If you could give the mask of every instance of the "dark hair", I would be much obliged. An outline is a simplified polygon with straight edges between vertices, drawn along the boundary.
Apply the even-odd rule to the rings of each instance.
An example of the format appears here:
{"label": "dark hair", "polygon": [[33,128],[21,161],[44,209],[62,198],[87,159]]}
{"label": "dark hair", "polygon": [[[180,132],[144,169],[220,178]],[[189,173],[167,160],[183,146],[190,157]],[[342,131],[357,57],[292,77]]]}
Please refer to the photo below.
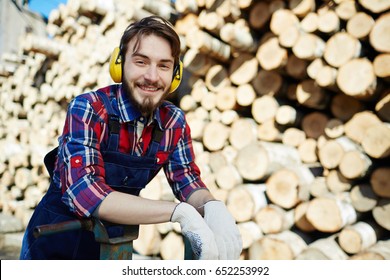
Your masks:
{"label": "dark hair", "polygon": [[156,35],[165,39],[169,42],[174,60],[175,65],[179,65],[180,47],[180,41],[179,37],[175,31],[173,26],[170,22],[163,18],[159,16],[151,16],[143,18],[139,21],[132,23],[127,27],[122,36],[120,43],[120,54],[124,63],[125,57],[127,52],[128,44],[133,38],[136,38],[135,48],[136,50],[139,46],[140,39],[145,35]]}

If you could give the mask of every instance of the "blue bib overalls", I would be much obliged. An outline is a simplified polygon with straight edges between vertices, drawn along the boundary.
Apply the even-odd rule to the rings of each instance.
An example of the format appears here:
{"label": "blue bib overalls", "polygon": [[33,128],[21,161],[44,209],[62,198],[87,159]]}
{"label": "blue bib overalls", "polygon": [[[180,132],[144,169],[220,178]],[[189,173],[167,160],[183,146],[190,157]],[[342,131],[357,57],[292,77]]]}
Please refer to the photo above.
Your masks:
{"label": "blue bib overalls", "polygon": [[[62,193],[61,189],[54,185],[51,178],[51,183],[47,192],[37,206],[26,229],[21,250],[20,259],[99,259],[100,255],[99,243],[95,241],[93,232],[85,230],[75,230],[37,238],[33,237],[33,229],[37,226],[47,224],[52,224],[77,219],[76,215],[70,211],[68,207],[61,201]],[[134,195],[139,195],[139,193],[151,179],[151,175],[160,167],[157,164],[156,156],[163,133],[156,123],[154,127],[151,144],[150,144],[145,156],[140,157],[122,153],[118,151],[119,143],[119,117],[115,113],[111,104],[113,99],[109,99],[105,93],[97,91],[109,115],[109,135],[106,148],[102,152],[104,162],[106,183],[115,190]],[[45,164],[52,178],[52,176],[57,148],[45,156]],[[110,237],[120,236],[123,229],[119,226],[106,227]]]}

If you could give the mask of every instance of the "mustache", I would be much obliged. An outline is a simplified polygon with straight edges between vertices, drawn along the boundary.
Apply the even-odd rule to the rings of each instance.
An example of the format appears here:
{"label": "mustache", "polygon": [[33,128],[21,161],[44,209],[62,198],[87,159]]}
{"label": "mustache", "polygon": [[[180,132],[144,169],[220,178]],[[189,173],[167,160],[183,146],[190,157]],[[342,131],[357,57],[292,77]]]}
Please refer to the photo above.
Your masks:
{"label": "mustache", "polygon": [[157,82],[153,83],[145,81],[141,82],[137,82],[136,85],[140,87],[151,87],[160,88],[164,88],[164,86]]}

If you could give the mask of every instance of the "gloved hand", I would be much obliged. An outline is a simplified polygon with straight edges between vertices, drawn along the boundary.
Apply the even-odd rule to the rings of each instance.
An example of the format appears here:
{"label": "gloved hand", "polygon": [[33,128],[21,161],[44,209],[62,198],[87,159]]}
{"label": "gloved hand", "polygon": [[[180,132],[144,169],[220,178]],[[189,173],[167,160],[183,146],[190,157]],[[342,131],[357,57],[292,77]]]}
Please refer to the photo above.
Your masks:
{"label": "gloved hand", "polygon": [[203,218],[195,208],[189,204],[183,202],[178,204],[172,214],[171,219],[172,222],[179,222],[181,226],[182,234],[187,237],[190,242],[193,251],[196,257],[201,260],[218,260],[218,250],[214,235],[213,233],[206,223]]}
{"label": "gloved hand", "polygon": [[223,202],[214,200],[207,202],[204,206],[204,219],[208,225],[214,233],[216,241],[218,247],[219,257],[218,259],[222,260],[229,259],[239,259],[242,249],[242,240],[237,226],[234,219],[226,207]]}

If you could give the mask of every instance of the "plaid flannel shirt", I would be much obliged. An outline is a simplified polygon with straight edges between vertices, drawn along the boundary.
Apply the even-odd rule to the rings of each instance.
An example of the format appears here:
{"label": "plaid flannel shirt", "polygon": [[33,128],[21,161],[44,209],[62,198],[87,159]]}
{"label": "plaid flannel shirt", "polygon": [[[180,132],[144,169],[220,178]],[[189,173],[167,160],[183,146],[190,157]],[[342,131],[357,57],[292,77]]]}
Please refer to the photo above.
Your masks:
{"label": "plaid flannel shirt", "polygon": [[[53,181],[56,186],[62,189],[63,194],[62,201],[76,214],[81,217],[89,217],[101,202],[113,189],[105,183],[105,175],[104,164],[101,152],[108,138],[108,116],[103,104],[95,92],[89,92],[78,96],[70,102],[62,135],[59,138],[59,149],[53,177]],[[151,176],[150,181],[162,167],[175,196],[182,201],[186,201],[193,191],[206,187],[200,177],[200,171],[194,161],[194,155],[190,133],[190,129],[186,122],[184,114],[179,108],[166,101],[154,112],[153,120],[164,130],[164,136],[161,142],[157,156],[158,167]],[[120,132],[119,151],[142,157],[147,149],[151,139],[152,127],[148,121],[143,118],[138,110],[130,102],[120,85],[112,85],[98,90],[114,96],[112,102],[114,110],[120,118]]]}

